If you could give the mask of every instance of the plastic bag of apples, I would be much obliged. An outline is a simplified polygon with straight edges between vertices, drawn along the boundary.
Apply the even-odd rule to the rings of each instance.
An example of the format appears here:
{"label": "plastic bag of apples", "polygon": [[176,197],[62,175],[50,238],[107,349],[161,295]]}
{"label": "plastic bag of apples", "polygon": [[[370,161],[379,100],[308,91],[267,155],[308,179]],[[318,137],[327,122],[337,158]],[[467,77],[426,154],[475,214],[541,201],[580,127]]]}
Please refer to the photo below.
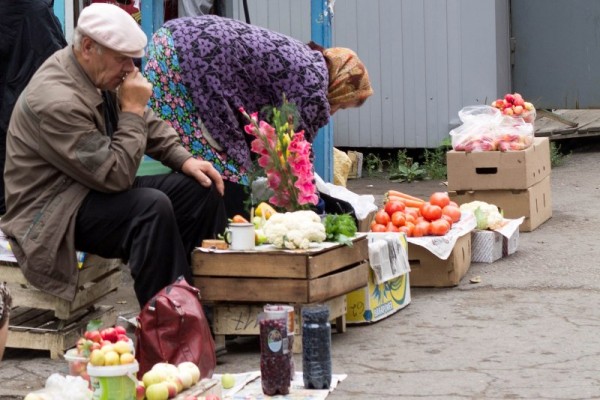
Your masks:
{"label": "plastic bag of apples", "polygon": [[514,151],[523,150],[532,145],[534,137],[534,128],[532,123],[527,122],[522,118],[517,118],[508,115],[496,107],[484,105],[466,106],[458,112],[459,117],[463,124],[450,131],[453,149],[457,151],[473,152],[492,151]]}

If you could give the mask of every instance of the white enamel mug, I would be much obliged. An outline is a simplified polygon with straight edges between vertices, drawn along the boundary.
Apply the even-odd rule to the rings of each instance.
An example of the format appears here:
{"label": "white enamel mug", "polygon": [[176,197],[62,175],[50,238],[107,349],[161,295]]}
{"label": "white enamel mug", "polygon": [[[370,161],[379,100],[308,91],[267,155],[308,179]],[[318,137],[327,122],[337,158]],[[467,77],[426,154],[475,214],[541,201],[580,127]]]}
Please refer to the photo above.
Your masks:
{"label": "white enamel mug", "polygon": [[230,223],[228,227],[225,231],[224,238],[226,242],[232,250],[252,250],[255,246],[255,231],[253,223]]}

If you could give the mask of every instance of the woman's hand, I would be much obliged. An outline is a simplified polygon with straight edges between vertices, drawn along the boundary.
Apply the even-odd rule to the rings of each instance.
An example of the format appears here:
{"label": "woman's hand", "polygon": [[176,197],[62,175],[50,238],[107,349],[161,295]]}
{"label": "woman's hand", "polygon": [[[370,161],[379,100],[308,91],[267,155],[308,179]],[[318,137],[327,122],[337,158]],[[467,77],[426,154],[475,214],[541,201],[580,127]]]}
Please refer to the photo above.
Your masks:
{"label": "woman's hand", "polygon": [[218,191],[222,196],[224,193],[224,185],[223,180],[220,174],[210,162],[193,158],[188,158],[183,164],[181,168],[183,173],[196,179],[203,187],[210,187],[213,183]]}

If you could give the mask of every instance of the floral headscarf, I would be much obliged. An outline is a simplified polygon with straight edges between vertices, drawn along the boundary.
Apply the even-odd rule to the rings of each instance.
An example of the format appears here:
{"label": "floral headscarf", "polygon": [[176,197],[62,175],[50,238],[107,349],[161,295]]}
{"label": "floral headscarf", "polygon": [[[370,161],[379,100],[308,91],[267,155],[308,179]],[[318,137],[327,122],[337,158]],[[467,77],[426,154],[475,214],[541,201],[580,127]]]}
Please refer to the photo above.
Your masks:
{"label": "floral headscarf", "polygon": [[0,329],[4,326],[9,315],[10,309],[12,305],[12,298],[5,283],[0,283]]}
{"label": "floral headscarf", "polygon": [[328,100],[331,106],[341,106],[341,108],[350,107],[360,105],[370,96],[373,94],[367,70],[355,52],[350,49],[344,48],[331,48],[323,50],[323,54],[327,62],[329,74]]}

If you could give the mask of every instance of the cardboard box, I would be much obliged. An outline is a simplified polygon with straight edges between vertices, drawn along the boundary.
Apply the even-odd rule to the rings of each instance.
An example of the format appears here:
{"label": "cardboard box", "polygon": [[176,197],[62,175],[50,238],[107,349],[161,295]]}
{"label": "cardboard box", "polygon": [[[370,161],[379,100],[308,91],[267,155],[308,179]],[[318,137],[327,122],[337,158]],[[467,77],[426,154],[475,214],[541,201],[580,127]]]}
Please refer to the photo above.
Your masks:
{"label": "cardboard box", "polygon": [[348,151],[348,155],[352,162],[352,164],[348,175],[348,179],[356,179],[362,177],[363,154],[359,152],[355,151]]}
{"label": "cardboard box", "polygon": [[377,213],[377,210],[374,210],[367,215],[367,217],[362,220],[359,220],[358,226],[357,228],[357,232],[369,232],[371,229],[370,225],[374,218],[376,213]]}
{"label": "cardboard box", "polygon": [[472,250],[471,245],[471,234],[469,233],[459,237],[449,257],[445,260],[440,259],[423,247],[410,243],[408,245],[408,255],[411,271],[409,275],[411,287],[447,287],[456,286],[465,275],[470,267]]}
{"label": "cardboard box", "polygon": [[519,230],[515,230],[515,231],[511,236],[510,238],[503,236],[502,256],[505,257],[515,253],[516,252],[518,248],[519,234]]}
{"label": "cardboard box", "polygon": [[504,236],[498,232],[487,230],[474,230],[471,237],[472,243],[472,254],[471,261],[476,262],[491,263],[501,258],[502,258],[503,248],[503,240]]}
{"label": "cardboard box", "polygon": [[487,190],[465,191],[450,191],[449,194],[451,199],[460,205],[466,203],[477,200],[486,202],[498,206],[504,213],[504,217],[510,219],[525,217],[524,221],[518,229],[522,232],[528,232],[533,230],[552,217],[551,180],[549,175],[540,182],[524,190]]}
{"label": "cardboard box", "polygon": [[540,182],[545,178],[549,176],[551,172],[549,138],[535,138],[533,145],[526,149],[521,151],[499,152],[501,151],[475,152],[469,153],[451,150],[447,154],[448,191],[471,190],[526,189]]}
{"label": "cardboard box", "polygon": [[[356,324],[373,323],[394,314],[405,307],[410,303],[411,299],[409,277],[408,273],[381,283],[377,284],[375,274],[370,267],[368,282],[366,286],[347,294],[346,299],[347,306],[346,319],[346,324]],[[402,235],[401,243],[406,250],[407,246],[406,238]],[[408,265],[408,258],[403,260]]]}

